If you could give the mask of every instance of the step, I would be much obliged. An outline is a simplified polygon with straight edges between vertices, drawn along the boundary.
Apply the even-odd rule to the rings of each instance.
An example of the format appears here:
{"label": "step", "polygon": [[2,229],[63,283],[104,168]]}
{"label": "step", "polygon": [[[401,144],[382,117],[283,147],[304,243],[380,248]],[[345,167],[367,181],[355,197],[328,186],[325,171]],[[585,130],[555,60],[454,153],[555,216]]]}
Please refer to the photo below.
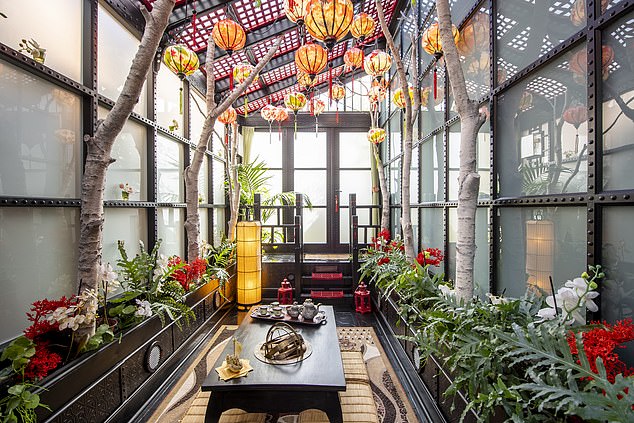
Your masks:
{"label": "step", "polygon": [[312,280],[327,281],[331,281],[342,280],[343,278],[343,273],[341,272],[323,273],[317,273],[313,272],[311,276]]}
{"label": "step", "polygon": [[330,291],[322,290],[311,290],[310,295],[311,298],[328,299],[340,298],[344,298],[344,292],[340,290],[328,290]]}

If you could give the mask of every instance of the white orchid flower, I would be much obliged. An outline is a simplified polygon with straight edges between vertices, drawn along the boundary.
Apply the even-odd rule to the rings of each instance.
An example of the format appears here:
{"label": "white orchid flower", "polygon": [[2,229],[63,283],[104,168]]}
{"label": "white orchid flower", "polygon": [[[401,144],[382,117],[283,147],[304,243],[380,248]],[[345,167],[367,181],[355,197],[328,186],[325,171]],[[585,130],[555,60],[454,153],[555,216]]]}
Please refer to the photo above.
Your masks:
{"label": "white orchid flower", "polygon": [[446,297],[456,296],[455,295],[455,291],[448,286],[443,284],[439,284],[438,287],[442,294]]}
{"label": "white orchid flower", "polygon": [[103,283],[109,283],[116,280],[118,276],[116,272],[114,272],[109,262],[106,265],[102,264],[100,266],[99,275]]}
{"label": "white orchid flower", "polygon": [[142,301],[137,299],[136,301],[137,305],[137,309],[135,312],[135,316],[140,317],[148,317],[152,316],[151,304],[146,300],[142,300]]}

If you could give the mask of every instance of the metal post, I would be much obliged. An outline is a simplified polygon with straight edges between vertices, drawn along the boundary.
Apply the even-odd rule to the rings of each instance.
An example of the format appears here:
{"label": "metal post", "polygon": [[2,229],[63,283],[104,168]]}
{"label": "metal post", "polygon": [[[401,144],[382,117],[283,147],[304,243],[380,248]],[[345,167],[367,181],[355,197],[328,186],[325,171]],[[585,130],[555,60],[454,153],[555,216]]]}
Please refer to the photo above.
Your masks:
{"label": "metal post", "polygon": [[302,215],[295,215],[294,219],[295,239],[294,256],[295,254],[295,297],[298,302],[300,301],[302,288],[303,262],[303,257],[302,250],[303,246],[302,225]]}
{"label": "metal post", "polygon": [[253,216],[253,220],[258,221],[262,220],[261,219],[261,194],[255,192],[254,197]]}

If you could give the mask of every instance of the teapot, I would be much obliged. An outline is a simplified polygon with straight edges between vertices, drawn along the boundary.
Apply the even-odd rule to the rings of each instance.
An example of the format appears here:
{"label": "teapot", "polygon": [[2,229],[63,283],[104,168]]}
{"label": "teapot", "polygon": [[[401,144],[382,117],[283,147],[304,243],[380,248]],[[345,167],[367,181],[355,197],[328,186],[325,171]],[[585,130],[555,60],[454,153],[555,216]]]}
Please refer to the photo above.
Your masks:
{"label": "teapot", "polygon": [[312,320],[319,312],[320,303],[316,305],[313,303],[312,299],[306,299],[303,304],[300,308],[301,316],[306,320]]}
{"label": "teapot", "polygon": [[286,312],[291,318],[295,319],[299,316],[300,312],[300,307],[302,307],[298,305],[296,301],[291,305],[286,306]]}

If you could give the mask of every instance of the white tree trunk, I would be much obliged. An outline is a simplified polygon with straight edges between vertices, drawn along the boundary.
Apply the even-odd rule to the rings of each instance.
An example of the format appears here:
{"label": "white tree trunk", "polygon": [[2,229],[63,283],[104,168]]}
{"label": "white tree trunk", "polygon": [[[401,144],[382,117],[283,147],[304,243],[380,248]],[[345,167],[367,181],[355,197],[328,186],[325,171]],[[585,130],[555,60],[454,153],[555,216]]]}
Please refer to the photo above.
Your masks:
{"label": "white tree trunk", "polygon": [[410,182],[413,136],[412,102],[409,96],[409,91],[406,73],[400,53],[399,49],[396,48],[393,38],[389,31],[382,6],[381,0],[375,0],[379,21],[393,60],[396,65],[400,86],[403,92],[405,100],[405,119],[404,128],[405,134],[402,145],[402,160],[401,164],[402,168],[401,185],[401,224],[405,249],[405,253],[408,259],[413,261],[416,254],[414,250],[413,230],[411,221]]}
{"label": "white tree trunk", "polygon": [[389,229],[390,209],[390,194],[388,190],[383,163],[381,159],[379,150],[378,145],[374,144],[373,143],[372,148],[374,157],[376,161],[382,203],[381,208],[381,229]]}
{"label": "white tree trunk", "polygon": [[458,52],[453,39],[451,17],[448,0],[436,0],[436,5],[439,23],[440,35],[448,74],[461,123],[460,166],[458,182],[459,189],[458,196],[458,213],[456,252],[456,272],[455,289],[458,299],[469,300],[473,297],[474,287],[473,272],[476,247],[475,242],[475,226],[478,194],[480,180],[476,165],[477,151],[477,135],[480,128],[486,119],[485,115],[479,111],[477,103],[469,98],[461,65]]}
{"label": "white tree trunk", "polygon": [[[282,38],[278,37],[276,42],[256,66],[254,71],[225,98],[219,106],[214,101],[215,91],[215,78],[213,62],[215,46],[210,32],[208,40],[208,47],[206,57],[207,85],[206,101],[207,111],[202,132],[191,162],[184,172],[186,195],[187,212],[185,226],[187,237],[187,260],[193,260],[200,255],[198,238],[200,230],[200,222],[198,212],[198,177],[209,142],[212,135],[216,120],[247,89],[262,69],[271,59],[281,44]],[[231,221],[237,221],[240,188],[236,177],[230,197]],[[227,167],[232,169],[237,166],[237,155],[231,153],[231,158],[226,153]],[[233,140],[236,144],[236,148],[230,149],[234,152],[237,148],[237,136],[233,136]],[[233,201],[237,191],[238,202]],[[229,240],[235,236],[230,232]],[[232,182],[230,177],[228,182]]]}

